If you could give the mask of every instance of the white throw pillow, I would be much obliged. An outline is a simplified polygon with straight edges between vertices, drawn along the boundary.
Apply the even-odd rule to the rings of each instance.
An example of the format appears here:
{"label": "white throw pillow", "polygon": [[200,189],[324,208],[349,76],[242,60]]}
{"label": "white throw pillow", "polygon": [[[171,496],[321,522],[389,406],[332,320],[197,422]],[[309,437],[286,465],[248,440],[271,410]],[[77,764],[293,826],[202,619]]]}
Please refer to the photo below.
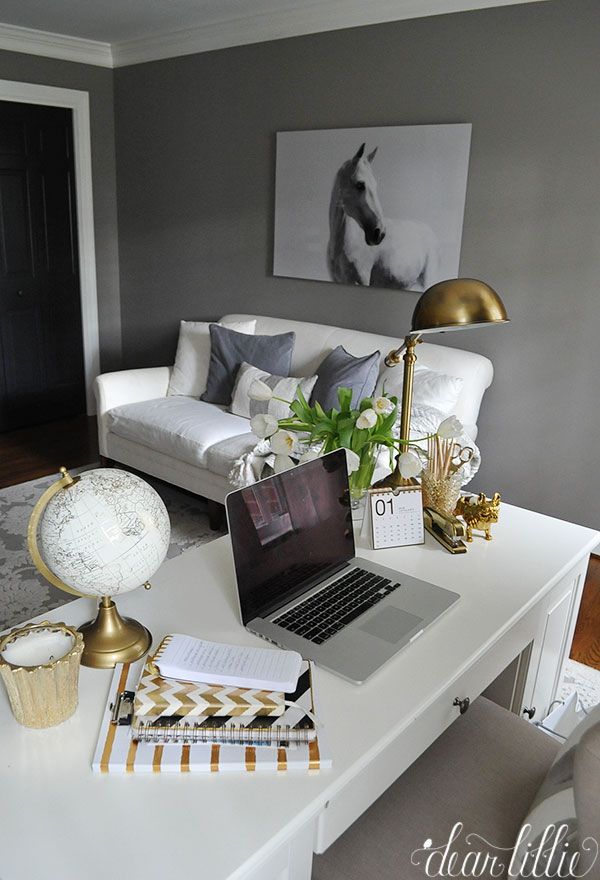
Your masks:
{"label": "white throw pillow", "polygon": [[[458,401],[464,382],[463,378],[450,376],[430,369],[416,363],[413,382],[413,404],[432,407],[445,414],[449,414],[453,412]],[[403,364],[393,368],[384,368],[378,379],[374,394],[379,395],[383,393],[383,387],[385,382],[385,393],[391,396],[397,396],[400,403],[402,395],[403,381]]]}
{"label": "white throw pillow", "polygon": [[[272,375],[258,368],[244,362],[239,368],[233,392],[230,409],[231,413],[248,418],[261,414],[269,414],[278,419],[286,418],[291,414],[289,405],[294,399],[299,385],[306,400],[309,399],[318,376],[306,377],[284,377]],[[252,383],[259,379],[271,388],[273,395],[281,400],[272,399],[256,401],[250,398],[249,393]]]}
{"label": "white throw pillow", "polygon": [[[170,379],[167,396],[180,395],[198,398],[205,392],[210,362],[211,342],[209,327],[211,322],[194,322],[181,320],[180,329],[175,362]],[[222,326],[240,333],[255,335],[256,319],[251,321],[226,323],[218,322]]]}

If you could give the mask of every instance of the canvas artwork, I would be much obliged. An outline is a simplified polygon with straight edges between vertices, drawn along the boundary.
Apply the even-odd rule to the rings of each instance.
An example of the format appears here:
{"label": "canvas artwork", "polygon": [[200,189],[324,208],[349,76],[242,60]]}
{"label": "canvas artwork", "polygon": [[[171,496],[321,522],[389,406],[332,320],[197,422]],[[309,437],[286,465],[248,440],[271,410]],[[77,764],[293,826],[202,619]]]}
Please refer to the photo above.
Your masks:
{"label": "canvas artwork", "polygon": [[274,263],[274,275],[421,292],[436,282],[458,276],[471,132],[471,124],[430,125],[278,132],[277,149]]}

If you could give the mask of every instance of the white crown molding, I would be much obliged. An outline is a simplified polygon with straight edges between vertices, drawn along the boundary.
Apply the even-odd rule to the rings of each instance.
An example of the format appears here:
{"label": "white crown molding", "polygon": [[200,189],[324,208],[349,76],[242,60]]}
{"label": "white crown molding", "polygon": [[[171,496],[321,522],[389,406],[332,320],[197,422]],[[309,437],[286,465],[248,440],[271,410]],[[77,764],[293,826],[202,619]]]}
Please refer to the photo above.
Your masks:
{"label": "white crown molding", "polygon": [[175,32],[112,43],[113,65],[118,67],[219,49],[303,35],[413,18],[534,2],[544,2],[544,0],[320,0],[314,3],[266,12],[193,26]]}
{"label": "white crown molding", "polygon": [[546,1],[542,0],[314,0],[310,2],[236,18],[198,24],[176,31],[109,43],[47,32],[0,23],[0,49],[107,67],[118,67],[191,54],[291,37],[414,18],[511,5]]}
{"label": "white crown molding", "polygon": [[0,23],[0,49],[112,68],[113,64],[112,52],[110,44],[102,42]]}

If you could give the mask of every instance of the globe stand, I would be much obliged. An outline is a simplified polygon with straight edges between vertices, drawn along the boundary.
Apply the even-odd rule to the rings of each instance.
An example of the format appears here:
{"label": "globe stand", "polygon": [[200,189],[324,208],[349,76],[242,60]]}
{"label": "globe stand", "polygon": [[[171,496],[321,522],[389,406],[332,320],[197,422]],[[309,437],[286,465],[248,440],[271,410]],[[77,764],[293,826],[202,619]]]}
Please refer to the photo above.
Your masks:
{"label": "globe stand", "polygon": [[81,625],[78,629],[83,635],[84,647],[81,663],[86,666],[96,668],[112,668],[118,663],[132,662],[143,656],[149,650],[152,640],[151,633],[138,621],[121,616],[115,604],[110,597],[104,597],[99,604],[98,616],[93,620]]}

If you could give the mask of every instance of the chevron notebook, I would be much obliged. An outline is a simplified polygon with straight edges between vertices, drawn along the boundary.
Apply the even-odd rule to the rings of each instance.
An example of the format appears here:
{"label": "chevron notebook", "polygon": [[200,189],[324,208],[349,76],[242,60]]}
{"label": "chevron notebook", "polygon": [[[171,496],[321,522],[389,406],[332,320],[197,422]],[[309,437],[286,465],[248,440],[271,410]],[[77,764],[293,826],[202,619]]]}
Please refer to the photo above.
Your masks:
{"label": "chevron notebook", "polygon": [[[141,659],[133,664],[117,665],[114,672],[93,758],[92,769],[95,773],[224,772],[279,772],[295,770],[314,771],[331,767],[332,760],[324,729],[320,725],[317,736],[309,742],[281,746],[230,745],[189,741],[189,742],[163,744],[133,740],[130,726],[123,718],[117,723],[111,723],[119,704],[118,695],[136,688],[144,663]],[[310,688],[297,702],[316,708]]]}
{"label": "chevron notebook", "polygon": [[[132,735],[135,739],[166,743],[175,742],[216,742],[232,744],[273,745],[311,741],[316,735],[312,702],[312,676],[310,663],[301,660],[300,671],[295,691],[281,696],[282,700],[295,706],[283,705],[284,711],[278,715],[244,714],[240,716],[218,715],[183,716],[165,714],[158,716],[136,716],[134,698],[131,722]],[[131,694],[123,694],[123,705],[131,704]],[[151,667],[152,659],[146,663]]]}
{"label": "chevron notebook", "polygon": [[225,716],[229,717],[250,716],[281,716],[285,709],[283,692],[277,692],[218,685],[209,685],[163,678],[157,674],[152,658],[146,660],[135,695],[133,710],[134,720],[152,720],[161,716],[166,717]]}

